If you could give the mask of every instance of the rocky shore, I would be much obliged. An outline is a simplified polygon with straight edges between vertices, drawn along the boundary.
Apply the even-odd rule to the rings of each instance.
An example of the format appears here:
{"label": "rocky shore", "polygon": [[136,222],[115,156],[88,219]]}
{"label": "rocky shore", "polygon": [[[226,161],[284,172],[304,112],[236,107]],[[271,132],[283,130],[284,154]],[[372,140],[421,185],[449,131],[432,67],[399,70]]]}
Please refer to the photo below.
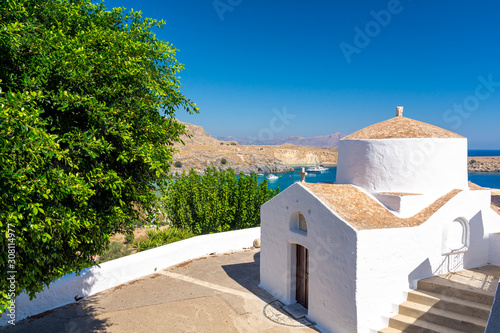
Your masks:
{"label": "rocky shore", "polygon": [[500,172],[500,156],[495,156],[491,157],[490,156],[486,157],[468,157],[468,172]]}
{"label": "rocky shore", "polygon": [[198,174],[203,174],[207,167],[214,167],[219,170],[233,169],[238,173],[242,172],[246,174],[253,173],[281,173],[293,171],[292,165],[337,165],[337,149],[333,148],[315,147],[286,144],[275,146],[241,145],[233,141],[224,141],[213,138],[199,126],[185,123],[192,137],[183,137],[184,145],[178,143],[175,147],[178,151],[174,154],[171,174],[187,172],[193,168]]}

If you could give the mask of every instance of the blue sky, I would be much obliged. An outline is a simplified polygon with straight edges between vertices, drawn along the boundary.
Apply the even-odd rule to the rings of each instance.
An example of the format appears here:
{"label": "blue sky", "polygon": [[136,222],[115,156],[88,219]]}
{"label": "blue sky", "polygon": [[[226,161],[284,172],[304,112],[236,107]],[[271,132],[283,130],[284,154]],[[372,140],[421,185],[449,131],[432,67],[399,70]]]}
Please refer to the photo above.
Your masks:
{"label": "blue sky", "polygon": [[156,31],[157,37],[172,43],[178,50],[177,59],[186,66],[181,74],[182,92],[199,106],[200,113],[192,116],[179,111],[178,118],[204,127],[213,136],[251,137],[265,139],[292,135],[307,136],[323,135],[339,132],[348,134],[366,126],[393,117],[397,106],[404,106],[406,116],[451,130],[468,137],[470,149],[500,149],[500,2],[491,0],[473,3],[469,1],[441,1],[419,0],[363,1],[225,0],[105,0],[106,7],[123,7],[142,11],[144,16],[167,21],[165,28]]}

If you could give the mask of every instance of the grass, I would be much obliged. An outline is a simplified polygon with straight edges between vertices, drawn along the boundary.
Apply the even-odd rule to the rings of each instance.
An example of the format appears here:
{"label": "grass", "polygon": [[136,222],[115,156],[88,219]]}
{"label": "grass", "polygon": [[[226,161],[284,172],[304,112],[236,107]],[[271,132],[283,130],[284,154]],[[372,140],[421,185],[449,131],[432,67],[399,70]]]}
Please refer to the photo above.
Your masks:
{"label": "grass", "polygon": [[101,263],[112,260],[117,259],[121,257],[129,255],[132,251],[129,247],[122,243],[121,242],[113,241],[112,243],[111,241],[109,248],[104,254],[99,257],[99,262]]}
{"label": "grass", "polygon": [[134,249],[138,252],[168,244],[185,239],[195,236],[194,234],[184,229],[172,227],[160,230],[146,230],[146,239],[142,239],[134,240],[132,245]]}
{"label": "grass", "polygon": [[195,236],[194,234],[184,229],[173,227],[169,227],[162,229],[149,229],[145,231],[145,235],[140,236],[136,238],[131,234],[125,236],[111,242],[108,250],[104,254],[99,257],[99,263],[101,263],[112,260],[138,252],[161,246],[185,239]]}

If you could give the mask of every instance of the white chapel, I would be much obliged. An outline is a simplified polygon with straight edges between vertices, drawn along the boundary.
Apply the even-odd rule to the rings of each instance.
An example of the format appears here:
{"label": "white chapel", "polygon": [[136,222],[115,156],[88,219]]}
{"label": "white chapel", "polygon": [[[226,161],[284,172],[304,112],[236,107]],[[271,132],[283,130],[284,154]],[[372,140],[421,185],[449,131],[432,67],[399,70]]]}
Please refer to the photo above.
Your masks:
{"label": "white chapel", "polygon": [[469,184],[467,169],[467,139],[453,132],[403,116],[403,107],[398,107],[394,118],[364,128],[340,140],[336,184],[297,182],[263,205],[261,209],[261,238],[260,269],[261,287],[286,305],[299,304],[322,332],[376,332],[388,326],[389,319],[405,300],[409,291],[417,288],[417,281],[434,276],[487,265],[500,265],[500,216],[491,209],[491,192]]}

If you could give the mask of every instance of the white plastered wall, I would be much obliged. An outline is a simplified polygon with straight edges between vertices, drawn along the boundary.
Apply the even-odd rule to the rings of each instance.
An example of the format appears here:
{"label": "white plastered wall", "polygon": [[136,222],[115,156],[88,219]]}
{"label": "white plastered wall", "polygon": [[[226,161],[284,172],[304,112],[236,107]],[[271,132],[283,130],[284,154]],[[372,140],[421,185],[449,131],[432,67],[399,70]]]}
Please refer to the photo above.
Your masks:
{"label": "white plastered wall", "polygon": [[[339,219],[310,192],[300,184],[294,184],[261,207],[261,265],[260,272],[262,288],[286,304],[295,303],[295,278],[294,274],[295,260],[294,250],[297,243],[309,249],[309,302],[308,317],[317,324],[320,329],[325,332],[355,332],[357,323],[355,298],[356,278],[356,231],[350,226]],[[290,219],[294,213],[300,211],[304,216],[307,223],[307,234],[300,231],[291,229]]]}
{"label": "white plastered wall", "polygon": [[336,184],[352,184],[362,187],[370,192],[379,192],[434,193],[444,193],[454,189],[468,189],[467,160],[467,138],[416,138],[414,139],[341,140],[339,144],[339,150],[337,176]]}
{"label": "white plastered wall", "polygon": [[[368,230],[358,231],[357,274],[357,304],[358,332],[371,332],[388,326],[388,319],[397,313],[399,304],[406,300],[406,291],[416,288],[416,280],[453,271],[481,266],[489,263],[489,234],[500,226],[488,216],[491,211],[489,204],[490,196],[490,191],[465,191],[460,193],[448,202],[427,221],[418,227]],[[447,223],[461,217],[469,221],[470,231],[469,250],[462,254],[455,254],[448,256],[442,256],[442,249],[443,231]]]}

